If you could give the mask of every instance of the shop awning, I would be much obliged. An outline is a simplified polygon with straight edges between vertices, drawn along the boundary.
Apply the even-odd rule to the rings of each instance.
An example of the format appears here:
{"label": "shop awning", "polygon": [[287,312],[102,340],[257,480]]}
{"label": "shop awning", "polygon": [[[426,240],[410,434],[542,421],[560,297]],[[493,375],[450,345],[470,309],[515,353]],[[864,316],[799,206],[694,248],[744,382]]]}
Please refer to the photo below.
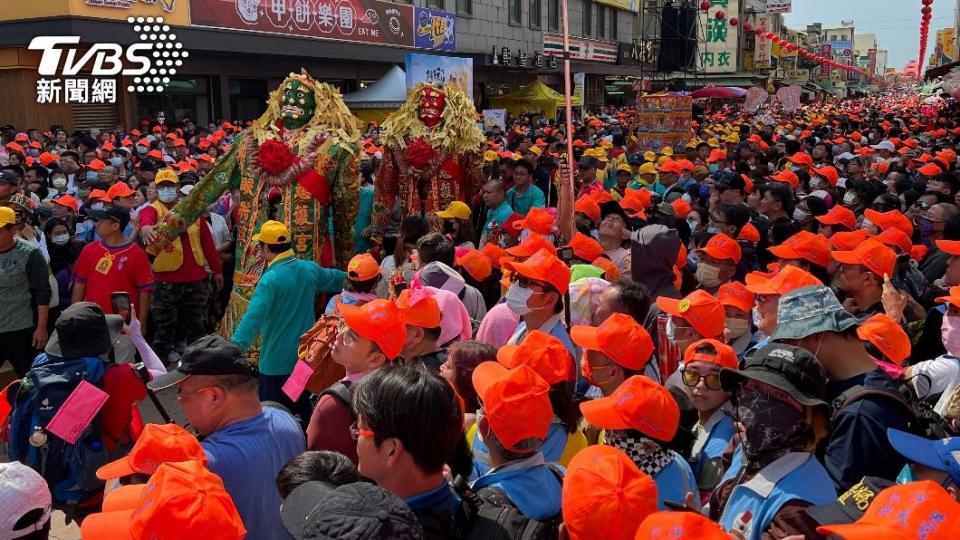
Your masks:
{"label": "shop awning", "polygon": [[395,66],[380,79],[364,89],[343,96],[344,101],[350,109],[395,109],[400,107],[406,99],[406,74],[400,67]]}
{"label": "shop awning", "polygon": [[[512,115],[517,116],[526,112],[539,112],[544,118],[551,119],[555,118],[557,108],[565,105],[564,95],[552,89],[548,86],[537,80],[511,93],[490,99],[491,108],[500,108],[507,109]],[[580,99],[576,96],[571,96],[572,106],[581,106]]]}
{"label": "shop awning", "polygon": [[951,71],[955,67],[960,66],[960,61],[954,61],[937,67],[931,68],[925,71],[924,76],[924,80],[931,80],[940,77],[942,77]]}
{"label": "shop awning", "polygon": [[698,74],[682,74],[678,73],[674,78],[683,79],[688,89],[701,88],[710,85],[721,87],[752,87],[758,82],[766,80],[766,77],[747,72],[737,72],[726,74],[710,74],[706,75]]}

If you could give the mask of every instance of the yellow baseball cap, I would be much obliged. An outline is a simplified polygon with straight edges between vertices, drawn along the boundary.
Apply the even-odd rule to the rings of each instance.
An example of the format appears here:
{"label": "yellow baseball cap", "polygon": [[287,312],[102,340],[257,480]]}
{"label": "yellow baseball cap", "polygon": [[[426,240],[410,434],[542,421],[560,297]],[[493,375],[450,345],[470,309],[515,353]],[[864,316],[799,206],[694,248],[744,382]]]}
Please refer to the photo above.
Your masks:
{"label": "yellow baseball cap", "polygon": [[472,212],[469,206],[463,202],[459,201],[452,201],[445,210],[436,212],[437,217],[444,219],[460,219],[465,220],[470,218]]}
{"label": "yellow baseball cap", "polygon": [[663,148],[660,152],[662,156],[672,157],[674,152],[672,147],[667,146]]}
{"label": "yellow baseball cap", "polygon": [[648,151],[644,152],[643,157],[645,161],[650,162],[656,161],[657,157],[656,153],[652,151]]}
{"label": "yellow baseball cap", "polygon": [[530,147],[527,150],[537,156],[541,156],[542,154],[542,149],[538,146],[534,145]]}
{"label": "yellow baseball cap", "polygon": [[261,242],[267,244],[281,244],[291,242],[291,237],[290,232],[286,225],[277,221],[271,220],[267,220],[261,227],[259,232],[252,237],[253,242]]}
{"label": "yellow baseball cap", "polygon": [[622,164],[618,165],[616,171],[618,172],[622,172],[620,171],[626,172],[632,174],[632,169],[629,164],[625,163],[620,163]]}
{"label": "yellow baseball cap", "polygon": [[0,227],[4,227],[8,225],[16,224],[16,212],[12,208],[6,207],[0,207]]}
{"label": "yellow baseball cap", "polygon": [[179,180],[176,172],[171,169],[163,169],[156,172],[154,179],[155,183],[158,184],[166,182],[175,183],[179,184]]}
{"label": "yellow baseball cap", "polygon": [[740,139],[739,135],[735,133],[731,133],[723,138],[723,141],[727,143],[739,143]]}
{"label": "yellow baseball cap", "polygon": [[656,166],[653,163],[647,162],[640,166],[638,170],[638,174],[656,174],[657,172]]}
{"label": "yellow baseball cap", "polygon": [[490,162],[495,161],[497,161],[498,157],[498,155],[495,151],[491,150],[486,150],[483,155],[484,161]]}
{"label": "yellow baseball cap", "polygon": [[717,139],[712,137],[707,140],[707,144],[712,148],[719,148],[720,145],[718,140]]}

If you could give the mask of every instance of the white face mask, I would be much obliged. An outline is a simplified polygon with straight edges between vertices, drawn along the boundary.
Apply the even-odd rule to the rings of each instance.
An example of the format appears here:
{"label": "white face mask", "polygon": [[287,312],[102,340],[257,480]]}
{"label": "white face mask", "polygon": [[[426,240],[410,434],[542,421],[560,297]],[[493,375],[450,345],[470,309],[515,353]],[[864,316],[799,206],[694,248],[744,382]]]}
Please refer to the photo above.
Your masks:
{"label": "white face mask", "polygon": [[177,197],[177,187],[164,187],[157,189],[158,198],[163,202],[168,203],[173,202]]}
{"label": "white face mask", "polygon": [[719,277],[720,272],[720,268],[714,265],[703,262],[700,262],[697,267],[696,273],[696,277],[699,283],[705,287],[710,289],[719,287],[722,283]]}
{"label": "white face mask", "polygon": [[527,304],[528,300],[535,293],[531,289],[519,286],[518,284],[513,284],[508,290],[505,296],[506,303],[509,308],[518,315],[523,316],[533,311]]}
{"label": "white face mask", "polygon": [[849,206],[854,204],[856,200],[856,194],[853,192],[846,192],[842,200],[842,204],[845,206]]}
{"label": "white face mask", "polygon": [[52,243],[56,245],[65,245],[69,242],[70,238],[70,234],[62,234],[60,235],[53,235],[51,238]]}
{"label": "white face mask", "polygon": [[799,223],[804,221],[810,217],[810,214],[798,207],[794,209],[793,216],[794,221]]}
{"label": "white face mask", "polygon": [[810,180],[809,185],[811,190],[813,191],[821,189],[825,189],[827,186],[827,182],[819,177],[815,177]]}
{"label": "white face mask", "polygon": [[68,186],[67,185],[68,183],[66,178],[60,177],[56,177],[58,178],[53,179],[53,186],[57,189],[63,189]]}
{"label": "white face mask", "polygon": [[95,202],[90,205],[91,209],[95,211],[99,211],[104,209],[104,203],[100,202]]}
{"label": "white face mask", "polygon": [[944,315],[941,329],[942,341],[947,352],[954,356],[960,356],[960,316],[950,316]]}

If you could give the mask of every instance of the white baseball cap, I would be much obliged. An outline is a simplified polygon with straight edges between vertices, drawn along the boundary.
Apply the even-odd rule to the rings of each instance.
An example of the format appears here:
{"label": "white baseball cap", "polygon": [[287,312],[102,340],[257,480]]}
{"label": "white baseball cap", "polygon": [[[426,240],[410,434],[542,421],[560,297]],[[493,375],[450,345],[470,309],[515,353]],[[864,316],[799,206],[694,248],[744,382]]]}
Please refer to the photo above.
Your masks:
{"label": "white baseball cap", "polygon": [[[31,468],[19,462],[0,463],[0,538],[16,539],[42,529],[50,519],[52,502],[50,491],[44,478]],[[23,525],[16,530],[15,525],[26,513],[41,508],[42,513],[36,522]]]}
{"label": "white baseball cap", "polygon": [[886,150],[890,152],[895,152],[896,150],[895,146],[893,142],[889,140],[884,140],[879,143],[875,145],[871,145],[871,148],[878,150]]}

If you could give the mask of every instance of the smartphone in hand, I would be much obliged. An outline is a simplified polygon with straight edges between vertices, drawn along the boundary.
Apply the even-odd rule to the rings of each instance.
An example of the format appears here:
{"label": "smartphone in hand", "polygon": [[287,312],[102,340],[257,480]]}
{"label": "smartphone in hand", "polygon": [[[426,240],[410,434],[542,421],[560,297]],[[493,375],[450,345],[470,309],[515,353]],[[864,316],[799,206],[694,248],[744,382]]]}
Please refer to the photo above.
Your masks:
{"label": "smartphone in hand", "polygon": [[111,292],[111,302],[113,313],[121,316],[126,324],[130,324],[131,308],[131,302],[129,293],[123,291]]}

